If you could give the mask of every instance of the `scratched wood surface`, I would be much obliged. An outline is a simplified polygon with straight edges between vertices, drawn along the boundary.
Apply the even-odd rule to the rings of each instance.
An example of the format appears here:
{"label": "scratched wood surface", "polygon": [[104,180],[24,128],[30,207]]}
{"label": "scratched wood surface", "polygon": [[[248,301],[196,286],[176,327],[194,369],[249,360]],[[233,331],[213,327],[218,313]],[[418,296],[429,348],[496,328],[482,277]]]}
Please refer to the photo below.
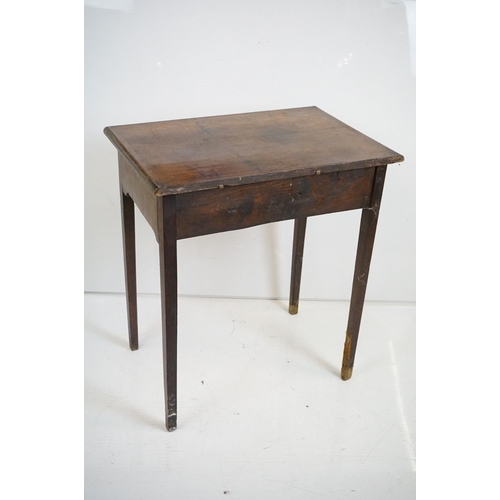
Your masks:
{"label": "scratched wood surface", "polygon": [[105,127],[104,133],[124,156],[140,171],[157,195],[177,194],[218,188],[222,185],[231,186],[311,175],[336,171],[378,166],[403,161],[402,156],[352,128],[316,107],[300,108],[178,120]]}
{"label": "scratched wood surface", "polygon": [[369,207],[374,168],[334,172],[326,174],[270,181],[238,186],[230,186],[209,191],[194,192],[177,195],[177,238],[180,239],[249,227],[262,224],[341,211]]}

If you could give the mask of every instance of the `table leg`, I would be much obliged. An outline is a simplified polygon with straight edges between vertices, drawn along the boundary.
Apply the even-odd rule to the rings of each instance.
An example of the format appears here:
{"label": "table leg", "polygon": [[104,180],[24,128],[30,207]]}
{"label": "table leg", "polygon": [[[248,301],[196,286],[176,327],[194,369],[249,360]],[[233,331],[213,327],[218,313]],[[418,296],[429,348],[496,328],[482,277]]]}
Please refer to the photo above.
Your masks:
{"label": "table leg", "polygon": [[351,298],[348,322],[341,373],[341,379],[346,380],[351,379],[358,338],[368,278],[371,259],[375,236],[386,170],[386,166],[381,166],[376,168],[373,189],[371,197],[370,207],[362,210],[360,229]]}
{"label": "table leg", "polygon": [[306,226],[307,218],[305,217],[295,219],[294,230],[293,247],[290,290],[289,307],[289,314],[297,314],[298,310],[300,286],[303,256]]}
{"label": "table leg", "polygon": [[160,263],[162,320],[162,342],[166,425],[167,431],[175,431],[177,424],[177,241],[176,218],[176,200],[174,195],[158,197],[158,211]]}
{"label": "table leg", "polygon": [[136,270],[135,239],[135,229],[134,202],[131,197],[126,194],[121,189],[122,228],[124,255],[126,290],[127,309],[129,334],[129,347],[133,351],[138,349],[138,330],[137,307]]}

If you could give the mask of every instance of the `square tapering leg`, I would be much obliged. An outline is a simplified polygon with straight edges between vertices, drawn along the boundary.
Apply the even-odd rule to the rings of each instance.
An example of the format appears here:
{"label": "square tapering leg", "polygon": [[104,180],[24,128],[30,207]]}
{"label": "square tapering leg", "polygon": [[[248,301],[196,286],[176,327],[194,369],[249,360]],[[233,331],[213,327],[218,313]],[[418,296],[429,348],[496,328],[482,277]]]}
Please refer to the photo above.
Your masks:
{"label": "square tapering leg", "polygon": [[289,314],[298,314],[299,297],[302,267],[304,247],[305,237],[307,218],[304,217],[295,219],[294,227],[293,248],[292,259],[290,292],[289,305]]}
{"label": "square tapering leg", "polygon": [[138,349],[138,330],[137,307],[136,270],[135,237],[135,227],[134,202],[131,197],[126,194],[121,190],[122,229],[123,237],[124,260],[126,289],[127,310],[129,334],[129,347],[133,351]]}
{"label": "square tapering leg", "polygon": [[158,197],[158,226],[160,261],[161,293],[162,325],[162,341],[166,425],[167,431],[174,431],[177,426],[177,306],[177,245],[176,212],[176,199],[174,195]]}
{"label": "square tapering leg", "polygon": [[381,166],[376,168],[372,193],[371,198],[370,207],[362,210],[360,228],[354,274],[344,352],[341,373],[341,379],[346,380],[351,379],[362,315],[375,236],[386,170],[386,166]]}

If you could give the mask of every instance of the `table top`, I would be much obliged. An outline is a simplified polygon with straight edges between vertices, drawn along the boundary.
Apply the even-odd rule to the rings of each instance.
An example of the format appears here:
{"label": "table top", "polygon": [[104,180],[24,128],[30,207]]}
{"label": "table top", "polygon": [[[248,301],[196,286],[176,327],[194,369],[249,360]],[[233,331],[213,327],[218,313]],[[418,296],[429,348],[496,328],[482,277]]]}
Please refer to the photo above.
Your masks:
{"label": "table top", "polygon": [[378,166],[404,161],[404,157],[352,128],[316,107],[299,108],[147,123],[105,127],[104,132],[115,146],[150,182],[158,196],[213,189],[223,186],[240,185],[279,179],[284,179],[329,172]]}

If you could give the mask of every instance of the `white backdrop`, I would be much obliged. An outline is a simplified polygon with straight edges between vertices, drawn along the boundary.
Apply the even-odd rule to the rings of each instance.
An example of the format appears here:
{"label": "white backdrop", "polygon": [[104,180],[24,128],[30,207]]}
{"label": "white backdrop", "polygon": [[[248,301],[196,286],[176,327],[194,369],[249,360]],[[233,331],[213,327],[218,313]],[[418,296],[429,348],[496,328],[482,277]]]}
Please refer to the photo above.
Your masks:
{"label": "white backdrop", "polygon": [[[182,1],[86,0],[85,18],[85,291],[124,292],[119,194],[116,151],[101,130],[110,125],[236,113],[315,105],[406,157],[405,163],[389,165],[367,292],[367,300],[415,301],[415,2],[390,0],[242,0]],[[287,222],[179,241],[178,246],[179,270],[179,293],[194,295],[283,298],[288,296],[293,222]],[[306,238],[301,297],[305,299],[349,299],[360,215],[357,211],[309,218]],[[151,229],[137,210],[137,256],[139,293],[159,293],[157,242]]]}

